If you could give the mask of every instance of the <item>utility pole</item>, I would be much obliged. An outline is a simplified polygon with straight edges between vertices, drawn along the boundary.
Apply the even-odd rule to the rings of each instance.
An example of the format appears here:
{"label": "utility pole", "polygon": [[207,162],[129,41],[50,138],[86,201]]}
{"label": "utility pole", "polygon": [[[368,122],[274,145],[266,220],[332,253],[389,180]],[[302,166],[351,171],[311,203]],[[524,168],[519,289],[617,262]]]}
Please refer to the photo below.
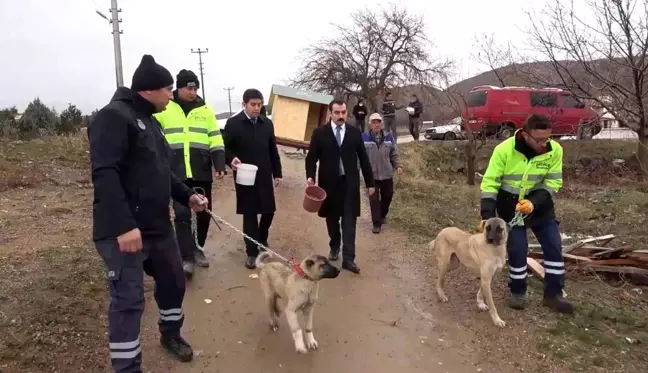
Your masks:
{"label": "utility pole", "polygon": [[201,50],[201,48],[198,48],[195,52],[193,48],[192,47],[191,52],[192,53],[197,53],[199,57],[199,68],[201,79],[202,95],[203,101],[205,98],[205,82],[203,78],[203,69],[202,54],[204,53],[208,53],[208,48],[204,49],[206,50]]}
{"label": "utility pole", "polygon": [[116,79],[117,87],[121,87],[124,86],[123,81],[123,70],[122,63],[121,46],[120,35],[124,33],[121,31],[119,24],[123,21],[119,18],[119,14],[122,10],[118,8],[117,0],[111,0],[111,10],[110,8],[111,16],[110,20],[108,17],[98,10],[95,10],[97,14],[108,21],[112,25],[112,29],[114,49],[115,68],[116,74]]}
{"label": "utility pole", "polygon": [[233,87],[228,87],[223,89],[228,91],[228,94],[229,108],[230,116],[232,112],[231,99],[231,91],[235,88]]}

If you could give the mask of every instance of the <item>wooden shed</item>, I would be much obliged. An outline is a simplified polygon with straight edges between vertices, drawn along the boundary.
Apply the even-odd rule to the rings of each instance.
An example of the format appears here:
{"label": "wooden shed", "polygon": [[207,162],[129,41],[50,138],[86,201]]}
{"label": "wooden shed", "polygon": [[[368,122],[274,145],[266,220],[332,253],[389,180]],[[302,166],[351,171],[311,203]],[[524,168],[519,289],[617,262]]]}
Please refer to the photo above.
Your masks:
{"label": "wooden shed", "polygon": [[328,105],[333,99],[332,95],[325,94],[275,84],[272,87],[269,100],[267,107],[275,127],[275,134],[278,139],[282,139],[298,141],[309,141],[313,130],[321,124],[326,122],[328,115]]}

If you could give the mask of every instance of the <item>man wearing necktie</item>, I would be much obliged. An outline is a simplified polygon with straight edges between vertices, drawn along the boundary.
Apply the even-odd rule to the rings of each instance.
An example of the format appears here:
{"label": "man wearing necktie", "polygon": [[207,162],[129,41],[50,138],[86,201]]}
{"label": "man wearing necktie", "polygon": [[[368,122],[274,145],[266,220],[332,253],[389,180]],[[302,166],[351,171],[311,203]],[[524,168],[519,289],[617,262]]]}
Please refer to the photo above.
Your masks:
{"label": "man wearing necktie", "polygon": [[[327,196],[317,215],[326,219],[327,228],[330,239],[329,248],[329,260],[334,261],[339,259],[340,248],[342,250],[342,267],[356,274],[360,274],[360,268],[355,262],[356,219],[360,216],[360,177],[358,167],[359,162],[368,195],[374,195],[374,182],[371,165],[364,146],[361,132],[357,127],[346,125],[347,107],[343,100],[334,100],[328,105],[332,122],[323,125],[313,131],[310,142],[309,150],[305,162],[307,185],[314,185],[317,172],[317,184],[326,191]],[[317,166],[319,161],[319,171]]]}

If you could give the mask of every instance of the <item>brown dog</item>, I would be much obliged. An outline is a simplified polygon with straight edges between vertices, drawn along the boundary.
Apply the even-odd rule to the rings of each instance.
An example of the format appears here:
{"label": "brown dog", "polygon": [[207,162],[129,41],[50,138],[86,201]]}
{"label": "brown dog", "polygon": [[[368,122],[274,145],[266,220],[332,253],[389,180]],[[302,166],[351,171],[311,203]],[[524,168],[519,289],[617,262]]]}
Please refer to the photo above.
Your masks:
{"label": "brown dog", "polygon": [[[506,262],[506,246],[508,231],[506,222],[499,218],[490,218],[485,223],[483,233],[471,234],[455,227],[444,228],[429,245],[435,251],[438,264],[438,278],[436,287],[440,301],[448,303],[448,299],[443,290],[444,278],[448,271],[458,268],[457,260],[462,263],[475,275],[480,278],[480,285],[477,295],[477,305],[480,310],[484,311],[488,310],[494,324],[500,327],[505,327],[505,323],[499,316],[492,298],[491,283],[493,276],[501,271]],[[455,265],[451,266],[453,260]]]}
{"label": "brown dog", "polygon": [[[313,335],[313,314],[318,295],[319,280],[326,278],[336,278],[339,274],[339,269],[332,265],[326,257],[319,255],[311,255],[299,263],[294,264],[292,268],[283,263],[265,261],[272,256],[267,252],[263,252],[256,258],[256,265],[260,270],[259,276],[261,288],[267,305],[270,318],[269,322],[270,328],[275,332],[278,328],[278,321],[281,311],[278,303],[278,299],[284,299],[286,318],[291,329],[296,351],[300,353],[307,353],[308,349],[313,350],[318,348],[318,344]],[[305,335],[302,334],[297,315],[298,310],[302,312],[305,320]]]}

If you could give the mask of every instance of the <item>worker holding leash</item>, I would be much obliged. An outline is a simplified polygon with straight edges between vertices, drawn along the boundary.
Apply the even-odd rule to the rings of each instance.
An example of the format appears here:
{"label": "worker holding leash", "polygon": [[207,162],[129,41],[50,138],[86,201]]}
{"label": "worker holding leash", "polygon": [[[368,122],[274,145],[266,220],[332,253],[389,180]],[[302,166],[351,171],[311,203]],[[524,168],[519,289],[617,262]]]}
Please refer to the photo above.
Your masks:
{"label": "worker holding leash", "polygon": [[[526,308],[527,272],[527,228],[531,229],[542,247],[545,271],[545,284],[543,304],[556,312],[570,314],[574,312],[573,306],[562,296],[565,273],[559,224],[556,218],[554,206],[554,198],[563,185],[562,175],[563,149],[559,143],[551,139],[552,132],[550,119],[546,116],[533,114],[527,119],[522,129],[515,132],[515,136],[504,141],[495,147],[481,184],[481,218],[480,231],[483,231],[485,220],[497,216],[507,221],[516,219],[510,231],[507,245],[509,268],[509,306],[514,309],[522,309]],[[519,220],[516,216],[516,211],[525,217]]]}
{"label": "worker holding leash", "polygon": [[[197,93],[200,83],[197,77],[192,71],[182,69],[176,77],[176,89],[173,93],[173,97],[163,112],[155,114],[156,119],[160,122],[173,153],[171,162],[175,174],[187,185],[205,196],[209,201],[208,209],[212,210],[212,166],[215,171],[217,179],[222,179],[225,171],[225,153],[223,139],[213,110]],[[196,239],[194,239],[191,224],[191,210],[176,201],[173,205],[175,216],[175,229],[183,263],[183,271],[188,279],[192,278],[195,265],[202,267],[209,267],[209,263],[202,249],[205,244],[210,223],[210,216],[205,212],[198,213],[196,217]]]}
{"label": "worker holding leash", "polygon": [[143,272],[155,279],[154,297],[159,309],[159,328],[161,344],[178,359],[185,362],[192,360],[193,350],[180,334],[184,321],[183,303],[185,284],[180,255],[170,221],[169,202],[171,198],[197,212],[204,210],[208,203],[205,198],[197,194],[173,174],[169,161],[171,150],[153,113],[164,110],[172,94],[173,78],[166,68],[156,63],[152,56],[145,55],[133,76],[131,88],[119,87],[108,105],[101,109],[88,128],[91,167],[94,190],[93,213],[93,242],[105,264],[110,300],[108,315],[108,339],[113,370],[117,373],[141,373],[142,350],[140,342],[141,320],[145,304]]}

